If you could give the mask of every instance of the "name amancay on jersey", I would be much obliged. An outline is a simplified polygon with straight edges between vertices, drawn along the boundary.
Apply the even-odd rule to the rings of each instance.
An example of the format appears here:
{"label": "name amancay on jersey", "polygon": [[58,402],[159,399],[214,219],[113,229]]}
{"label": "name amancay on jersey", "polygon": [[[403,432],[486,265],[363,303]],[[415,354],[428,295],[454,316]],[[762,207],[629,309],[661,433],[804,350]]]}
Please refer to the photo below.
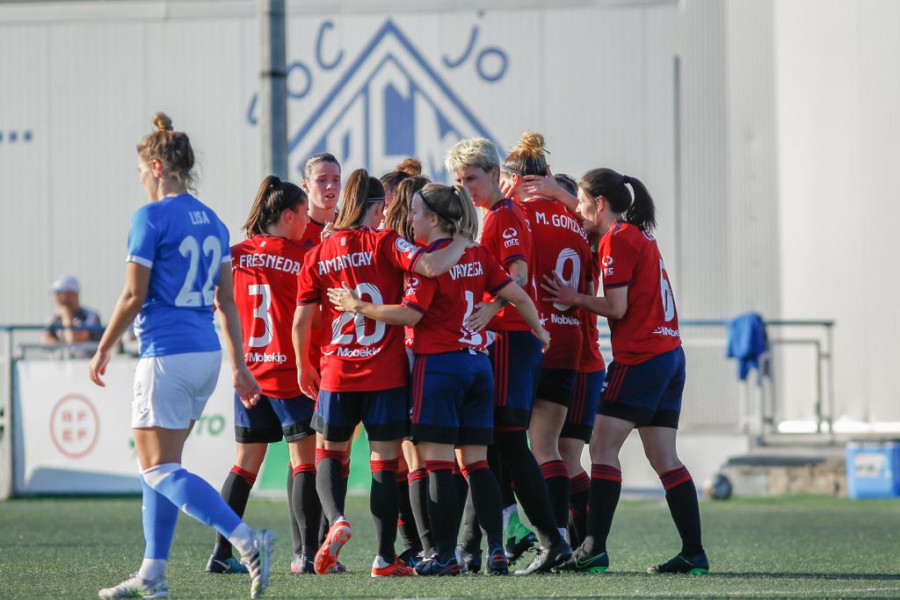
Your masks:
{"label": "name amancay on jersey", "polygon": [[370,266],[373,262],[373,252],[352,252],[352,253],[318,261],[318,270],[320,275],[322,275],[352,267]]}
{"label": "name amancay on jersey", "polygon": [[298,262],[282,256],[278,256],[262,253],[258,254],[244,254],[240,256],[239,263],[239,268],[265,268],[277,270],[289,273],[294,275],[298,275],[300,270],[301,264]]}
{"label": "name amancay on jersey", "polygon": [[462,277],[475,277],[483,275],[483,267],[480,261],[454,265],[449,272],[451,279],[455,280]]}

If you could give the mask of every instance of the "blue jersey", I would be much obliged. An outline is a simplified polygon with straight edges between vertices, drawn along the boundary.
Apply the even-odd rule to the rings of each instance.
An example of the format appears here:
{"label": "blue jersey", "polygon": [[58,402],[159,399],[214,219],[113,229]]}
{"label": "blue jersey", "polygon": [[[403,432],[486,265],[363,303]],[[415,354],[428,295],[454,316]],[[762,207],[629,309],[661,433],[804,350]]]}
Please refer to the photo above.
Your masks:
{"label": "blue jersey", "polygon": [[128,260],[151,269],[148,295],[135,322],[135,332],[138,337],[141,357],[161,356],[181,353],[214,351],[221,349],[213,322],[213,307],[220,266],[231,261],[228,230],[213,211],[190,194],[182,194],[145,205],[134,213],[128,239]]}

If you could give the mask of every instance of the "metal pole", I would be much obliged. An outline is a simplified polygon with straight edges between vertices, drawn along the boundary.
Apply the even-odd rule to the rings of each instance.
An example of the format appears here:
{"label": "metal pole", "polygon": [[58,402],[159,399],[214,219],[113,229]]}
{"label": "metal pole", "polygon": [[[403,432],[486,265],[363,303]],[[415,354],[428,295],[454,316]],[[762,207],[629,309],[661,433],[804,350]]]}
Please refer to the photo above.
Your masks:
{"label": "metal pole", "polygon": [[258,0],[258,11],[260,38],[259,64],[260,68],[259,112],[261,164],[262,176],[273,174],[283,179],[288,178],[287,153],[287,120],[285,0]]}

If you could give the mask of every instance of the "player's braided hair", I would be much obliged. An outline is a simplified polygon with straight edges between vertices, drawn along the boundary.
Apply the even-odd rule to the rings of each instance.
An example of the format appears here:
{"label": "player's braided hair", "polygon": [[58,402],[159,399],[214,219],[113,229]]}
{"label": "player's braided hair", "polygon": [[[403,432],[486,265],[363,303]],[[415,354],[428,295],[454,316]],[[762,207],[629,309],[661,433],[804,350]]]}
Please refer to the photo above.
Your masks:
{"label": "player's braided hair", "polygon": [[278,222],[284,211],[289,209],[295,211],[303,209],[307,202],[307,195],[300,187],[289,182],[285,182],[276,176],[270,174],[262,181],[247,219],[243,227],[248,238],[253,236],[267,233],[269,226]]}
{"label": "player's braided hair", "polygon": [[141,159],[148,163],[154,160],[159,160],[167,174],[189,189],[193,188],[194,182],[193,168],[195,160],[190,141],[186,133],[173,131],[172,120],[164,113],[160,112],[155,115],[153,120],[156,130],[145,136],[137,145],[137,150]]}
{"label": "player's braided hair", "polygon": [[[656,227],[655,210],[655,204],[648,190],[641,181],[607,168],[598,168],[588,171],[582,178],[579,185],[580,189],[592,199],[603,196],[609,204],[611,211],[617,214],[624,214],[625,221],[644,230],[650,231]],[[634,193],[633,198],[628,188],[629,184]]]}

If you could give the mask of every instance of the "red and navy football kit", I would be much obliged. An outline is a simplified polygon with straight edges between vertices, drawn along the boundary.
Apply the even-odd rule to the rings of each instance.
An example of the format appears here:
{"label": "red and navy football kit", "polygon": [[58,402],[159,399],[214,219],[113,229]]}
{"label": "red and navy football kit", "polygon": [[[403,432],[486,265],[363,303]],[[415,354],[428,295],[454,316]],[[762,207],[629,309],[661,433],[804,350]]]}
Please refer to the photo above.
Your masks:
{"label": "red and navy football kit", "polygon": [[[597,325],[597,315],[588,311],[582,311],[583,333],[582,357],[578,368],[570,406],[560,437],[580,439],[586,442],[590,440],[598,404],[605,379],[605,363],[599,348],[599,333]],[[598,260],[596,255],[590,264],[593,290],[598,290],[599,280]]]}
{"label": "red and navy football kit", "polygon": [[[310,362],[318,368],[320,367],[322,355],[321,347],[328,342],[328,332],[321,326],[313,326],[311,333],[311,342],[309,348],[309,353]],[[298,243],[307,251],[321,243],[321,236],[326,224],[310,218],[303,236]]]}
{"label": "red and navy football kit", "polygon": [[[446,273],[436,278],[410,277],[402,304],[424,314],[414,329],[413,349],[415,360],[412,376],[412,392],[413,404],[411,434],[412,440],[458,445],[489,445],[493,437],[493,374],[486,352],[487,332],[469,330],[463,325],[485,293],[494,295],[512,281],[497,261],[481,245],[467,248],[457,263]],[[426,251],[431,252],[449,244],[451,239],[443,239],[432,243]]]}
{"label": "red and navy football kit", "polygon": [[362,299],[378,304],[400,304],[403,291],[404,272],[411,272],[422,251],[393,231],[364,228],[337,231],[307,254],[301,274],[296,304],[321,304],[324,329],[331,335],[323,350],[320,390],[312,426],[330,441],[348,441],[360,420],[364,423],[370,440],[387,441],[404,437],[408,430],[408,372],[403,329],[353,313],[337,311],[327,299],[327,288],[340,288],[345,281]]}
{"label": "red and navy football kit", "polygon": [[628,305],[624,316],[619,320],[609,319],[613,354],[599,408],[600,413],[634,422],[638,426],[656,426],[677,428],[685,379],[685,364],[674,298],[666,270],[655,239],[649,232],[624,222],[616,222],[601,240],[598,251],[604,290],[628,285]]}
{"label": "red and navy football kit", "polygon": [[[505,306],[492,320],[486,328],[496,333],[495,342],[489,346],[489,354],[493,369],[495,384],[494,396],[495,416],[495,426],[499,429],[525,429],[529,425],[543,358],[542,345],[514,306]],[[481,244],[507,271],[512,263],[520,260],[530,265],[532,253],[532,236],[529,224],[522,209],[513,200],[503,199],[494,204],[486,213],[483,222]],[[534,302],[535,296],[529,272],[529,279],[524,288]]]}
{"label": "red and navy football kit", "polygon": [[[589,266],[591,255],[585,232],[578,218],[557,201],[540,198],[530,198],[520,204],[530,222],[534,249],[531,267],[532,279],[538,289],[545,276],[552,276],[553,272],[563,281],[573,286],[578,293],[585,293],[590,274]],[[583,337],[581,315],[576,308],[558,303],[546,302],[543,294],[538,293],[535,301],[544,326],[551,336],[550,347],[544,356],[537,397],[566,406],[570,403],[577,367],[580,361]]]}
{"label": "red and navy football kit", "polygon": [[248,410],[236,395],[234,401],[236,441],[243,443],[272,443],[282,439],[282,435],[289,441],[301,439],[314,433],[310,426],[315,403],[300,392],[297,380],[295,355],[292,340],[292,327],[298,278],[306,253],[304,247],[283,237],[263,235],[256,235],[231,247],[234,297],[242,326],[243,349],[246,363],[261,387],[262,401]]}

